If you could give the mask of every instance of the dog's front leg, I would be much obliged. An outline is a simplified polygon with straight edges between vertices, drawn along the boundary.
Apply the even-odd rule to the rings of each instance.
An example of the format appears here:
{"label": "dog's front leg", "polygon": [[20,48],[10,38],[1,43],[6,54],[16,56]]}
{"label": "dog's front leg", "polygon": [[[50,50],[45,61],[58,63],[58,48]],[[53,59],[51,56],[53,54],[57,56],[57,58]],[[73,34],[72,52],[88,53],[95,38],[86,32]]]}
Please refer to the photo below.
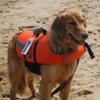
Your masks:
{"label": "dog's front leg", "polygon": [[46,81],[42,80],[40,86],[40,100],[50,100],[50,96],[52,88],[53,88],[53,84],[49,82],[44,82]]}
{"label": "dog's front leg", "polygon": [[70,92],[72,80],[68,82],[65,87],[61,90],[60,94],[61,100],[68,100],[68,97]]}

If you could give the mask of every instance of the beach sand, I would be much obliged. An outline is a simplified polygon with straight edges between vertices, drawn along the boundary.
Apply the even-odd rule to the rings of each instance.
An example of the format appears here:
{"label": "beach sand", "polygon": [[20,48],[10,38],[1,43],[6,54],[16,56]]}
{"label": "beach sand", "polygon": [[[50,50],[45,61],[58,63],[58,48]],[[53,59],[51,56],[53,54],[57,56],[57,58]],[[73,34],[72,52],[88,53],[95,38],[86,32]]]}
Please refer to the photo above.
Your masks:
{"label": "beach sand", "polygon": [[[92,60],[89,56],[88,53],[85,54],[80,61],[78,68],[75,74],[72,86],[71,91],[69,98],[69,100],[100,100],[100,0],[0,0],[0,100],[9,100],[9,96],[10,94],[9,89],[10,91],[10,85],[8,80],[7,71],[7,48],[8,44],[11,39],[18,31],[26,29],[32,29],[36,27],[40,27],[49,28],[56,15],[61,9],[66,8],[77,8],[85,12],[85,13],[87,17],[87,30],[89,33],[89,39],[86,41],[90,44],[93,51],[96,57],[96,58]],[[23,96],[19,96],[19,95],[16,97],[23,98],[27,98],[23,100],[29,100],[27,99],[31,94],[29,90],[26,90],[25,94]],[[54,100],[60,100],[60,98],[59,98],[57,93],[53,99]],[[38,100],[38,98],[35,98],[31,100]],[[18,99],[21,100],[23,99]]]}

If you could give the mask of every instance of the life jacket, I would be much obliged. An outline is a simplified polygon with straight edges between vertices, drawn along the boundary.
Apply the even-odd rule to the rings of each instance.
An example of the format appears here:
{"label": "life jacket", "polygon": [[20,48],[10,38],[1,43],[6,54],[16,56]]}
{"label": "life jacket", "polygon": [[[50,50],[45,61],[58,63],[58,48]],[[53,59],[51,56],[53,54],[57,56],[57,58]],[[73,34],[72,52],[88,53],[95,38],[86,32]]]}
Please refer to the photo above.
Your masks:
{"label": "life jacket", "polygon": [[[69,53],[63,55],[61,54],[57,54],[53,53],[50,49],[49,41],[48,37],[50,36],[48,34],[44,35],[42,32],[38,35],[39,36],[34,38],[34,36],[35,36],[33,31],[24,31],[22,32],[21,32],[17,38],[16,43],[16,50],[18,57],[25,61],[25,57],[27,61],[31,63],[38,62],[36,63],[43,64],[65,64],[69,63],[69,60],[74,61],[81,57],[86,51],[86,47],[83,45],[79,45],[78,49]],[[25,45],[30,38],[33,39],[34,39],[34,41],[31,47],[26,55],[24,55],[21,53]]]}

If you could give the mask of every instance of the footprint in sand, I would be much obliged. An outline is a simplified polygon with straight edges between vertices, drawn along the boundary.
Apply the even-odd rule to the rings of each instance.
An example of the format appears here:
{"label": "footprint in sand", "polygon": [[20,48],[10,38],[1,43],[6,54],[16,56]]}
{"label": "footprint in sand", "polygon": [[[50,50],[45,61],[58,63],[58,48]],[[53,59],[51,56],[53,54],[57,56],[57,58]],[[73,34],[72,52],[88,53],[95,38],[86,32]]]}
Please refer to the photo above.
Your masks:
{"label": "footprint in sand", "polygon": [[81,91],[80,91],[77,93],[79,96],[92,94],[94,93],[90,90],[83,90]]}

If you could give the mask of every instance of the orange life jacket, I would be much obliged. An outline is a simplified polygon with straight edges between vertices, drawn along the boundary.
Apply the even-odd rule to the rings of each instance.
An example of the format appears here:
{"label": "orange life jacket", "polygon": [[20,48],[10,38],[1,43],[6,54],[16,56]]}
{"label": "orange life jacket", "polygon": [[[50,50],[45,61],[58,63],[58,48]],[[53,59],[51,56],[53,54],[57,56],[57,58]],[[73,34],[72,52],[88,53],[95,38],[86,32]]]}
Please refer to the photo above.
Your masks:
{"label": "orange life jacket", "polygon": [[[69,60],[74,61],[81,57],[86,51],[86,47],[83,45],[79,45],[78,49],[69,53],[63,55],[59,54],[57,54],[53,53],[50,49],[48,37],[50,35],[46,34],[48,35],[43,35],[42,31],[39,36],[35,38],[33,43],[26,56],[26,60],[29,62],[34,63],[35,61],[35,60],[34,56],[36,55],[36,59],[37,63],[42,64],[65,64],[69,63]],[[22,58],[20,59],[25,60],[23,53],[22,55],[21,53],[23,49],[23,48],[27,42],[29,38],[34,38],[34,34],[33,31],[25,31],[21,33],[20,33],[16,41],[16,50],[19,58]],[[34,47],[37,41],[38,41],[36,49],[36,53],[35,55],[34,52]]]}

